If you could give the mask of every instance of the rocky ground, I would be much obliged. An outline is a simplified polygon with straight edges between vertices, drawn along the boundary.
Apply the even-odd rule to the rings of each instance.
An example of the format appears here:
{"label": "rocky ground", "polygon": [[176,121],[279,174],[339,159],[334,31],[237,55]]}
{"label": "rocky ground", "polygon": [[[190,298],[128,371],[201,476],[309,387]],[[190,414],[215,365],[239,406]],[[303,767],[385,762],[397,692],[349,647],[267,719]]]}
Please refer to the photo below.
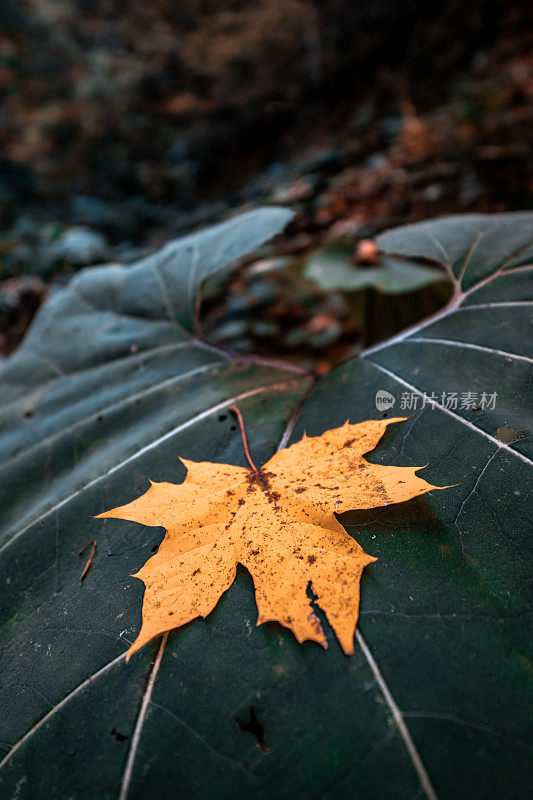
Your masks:
{"label": "rocky ground", "polygon": [[[0,213],[0,354],[13,352],[43,299],[80,267],[111,261],[130,262],[177,235],[262,203],[287,204],[298,213],[287,233],[228,280],[210,287],[205,308],[206,332],[230,345],[306,360],[322,370],[384,334],[384,325],[369,322],[368,303],[348,294],[327,292],[303,277],[306,262],[316,251],[342,236],[356,246],[387,227],[449,213],[500,211],[530,206],[533,73],[525,6],[477,2],[467,11],[454,2],[441,2],[441,16],[411,8],[407,16],[393,0],[370,4],[367,18],[341,2],[234,2],[220,11],[218,4],[186,2],[178,15],[172,3],[141,4],[128,0],[126,12],[113,16],[105,2],[31,0],[6,4],[1,12]],[[446,293],[430,290],[406,316],[443,302]]]}

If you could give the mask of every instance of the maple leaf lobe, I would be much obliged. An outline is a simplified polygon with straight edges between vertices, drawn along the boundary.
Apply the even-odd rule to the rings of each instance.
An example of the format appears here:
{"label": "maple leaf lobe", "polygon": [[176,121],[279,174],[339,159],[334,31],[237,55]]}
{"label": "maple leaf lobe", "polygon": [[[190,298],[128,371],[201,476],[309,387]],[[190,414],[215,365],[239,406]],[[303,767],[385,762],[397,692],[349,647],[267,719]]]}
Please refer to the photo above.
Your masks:
{"label": "maple leaf lobe", "polygon": [[305,436],[298,442],[276,453],[260,470],[181,459],[188,472],[182,484],[152,483],[146,493],[129,504],[98,515],[164,527],[167,533],[157,553],[134,575],[145,583],[142,630],[128,652],[128,657],[153,637],[200,617],[207,617],[234,579],[238,562],[247,568],[253,579],[258,610],[257,625],[273,620],[292,630],[298,641],[312,640],[327,648],[327,639],[307,593],[310,586],[346,654],[351,656],[359,609],[359,585],[363,567],[377,559],[365,553],[335,517],[335,512],[370,508],[403,501],[436,488],[414,474],[421,467],[398,467],[370,464],[363,456],[375,448],[387,426],[404,418],[346,424],[316,437]]}

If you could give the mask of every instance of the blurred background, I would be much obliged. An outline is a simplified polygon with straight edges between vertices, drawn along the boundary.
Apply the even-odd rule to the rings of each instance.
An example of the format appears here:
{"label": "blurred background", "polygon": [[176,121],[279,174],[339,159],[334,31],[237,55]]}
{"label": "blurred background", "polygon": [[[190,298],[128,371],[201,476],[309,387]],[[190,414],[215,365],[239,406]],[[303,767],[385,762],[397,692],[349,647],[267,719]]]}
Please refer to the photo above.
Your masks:
{"label": "blurred background", "polygon": [[131,262],[181,234],[263,203],[285,204],[297,210],[296,220],[284,235],[226,279],[220,278],[208,288],[204,311],[206,334],[228,345],[291,358],[321,371],[444,304],[450,292],[442,273],[426,264],[410,275],[383,261],[372,247],[373,237],[384,228],[450,213],[503,211],[531,207],[533,92],[530,2],[485,0],[410,0],[224,0],[1,0],[0,13],[0,359],[14,351],[41,302],[79,268],[110,261]]}

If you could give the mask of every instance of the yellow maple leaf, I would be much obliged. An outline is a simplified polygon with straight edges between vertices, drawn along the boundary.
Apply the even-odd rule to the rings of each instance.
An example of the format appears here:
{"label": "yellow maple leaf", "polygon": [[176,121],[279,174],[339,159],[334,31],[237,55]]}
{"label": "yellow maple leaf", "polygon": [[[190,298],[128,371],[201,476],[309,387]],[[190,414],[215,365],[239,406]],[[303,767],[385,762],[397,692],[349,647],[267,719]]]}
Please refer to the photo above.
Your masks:
{"label": "yellow maple leaf", "polygon": [[188,472],[183,484],[153,483],[145,494],[133,502],[99,515],[165,528],[167,533],[158,551],[134,577],[141,578],[146,587],[143,604],[143,624],[138,637],[128,651],[128,657],[155,636],[178,627],[198,617],[206,617],[233,582],[239,562],[247,568],[254,580],[259,624],[274,620],[292,630],[298,641],[313,640],[327,648],[327,640],[307,594],[309,584],[347,656],[354,653],[353,640],[359,612],[359,585],[363,568],[376,559],[365,552],[336,519],[335,512],[376,507],[401,502],[437,488],[414,474],[420,467],[383,466],[369,463],[362,456],[374,449],[388,425],[405,418],[342,425],[317,437],[307,437],[274,455],[260,470],[181,459]]}

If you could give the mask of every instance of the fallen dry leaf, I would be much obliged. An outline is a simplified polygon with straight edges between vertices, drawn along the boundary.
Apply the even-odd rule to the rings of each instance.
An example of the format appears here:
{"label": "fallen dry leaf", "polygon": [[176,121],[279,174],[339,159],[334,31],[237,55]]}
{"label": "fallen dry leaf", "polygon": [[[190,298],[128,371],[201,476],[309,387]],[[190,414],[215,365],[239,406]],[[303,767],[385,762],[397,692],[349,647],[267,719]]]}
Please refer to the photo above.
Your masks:
{"label": "fallen dry leaf", "polygon": [[210,613],[233,581],[239,562],[248,569],[254,581],[258,611],[257,624],[275,620],[293,631],[298,641],[313,640],[327,648],[327,639],[306,592],[310,584],[346,655],[354,654],[353,640],[359,611],[359,584],[363,568],[376,559],[365,552],[336,519],[335,512],[376,507],[401,502],[436,488],[414,474],[420,467],[383,466],[369,463],[362,456],[375,448],[388,425],[403,418],[342,425],[317,437],[304,436],[301,441],[276,453],[260,470],[181,459],[188,472],[183,484],[153,483],[145,494],[133,502],[99,515],[165,528],[167,533],[158,551],[135,576],[145,583],[142,630],[128,652],[128,657],[155,636]]}

